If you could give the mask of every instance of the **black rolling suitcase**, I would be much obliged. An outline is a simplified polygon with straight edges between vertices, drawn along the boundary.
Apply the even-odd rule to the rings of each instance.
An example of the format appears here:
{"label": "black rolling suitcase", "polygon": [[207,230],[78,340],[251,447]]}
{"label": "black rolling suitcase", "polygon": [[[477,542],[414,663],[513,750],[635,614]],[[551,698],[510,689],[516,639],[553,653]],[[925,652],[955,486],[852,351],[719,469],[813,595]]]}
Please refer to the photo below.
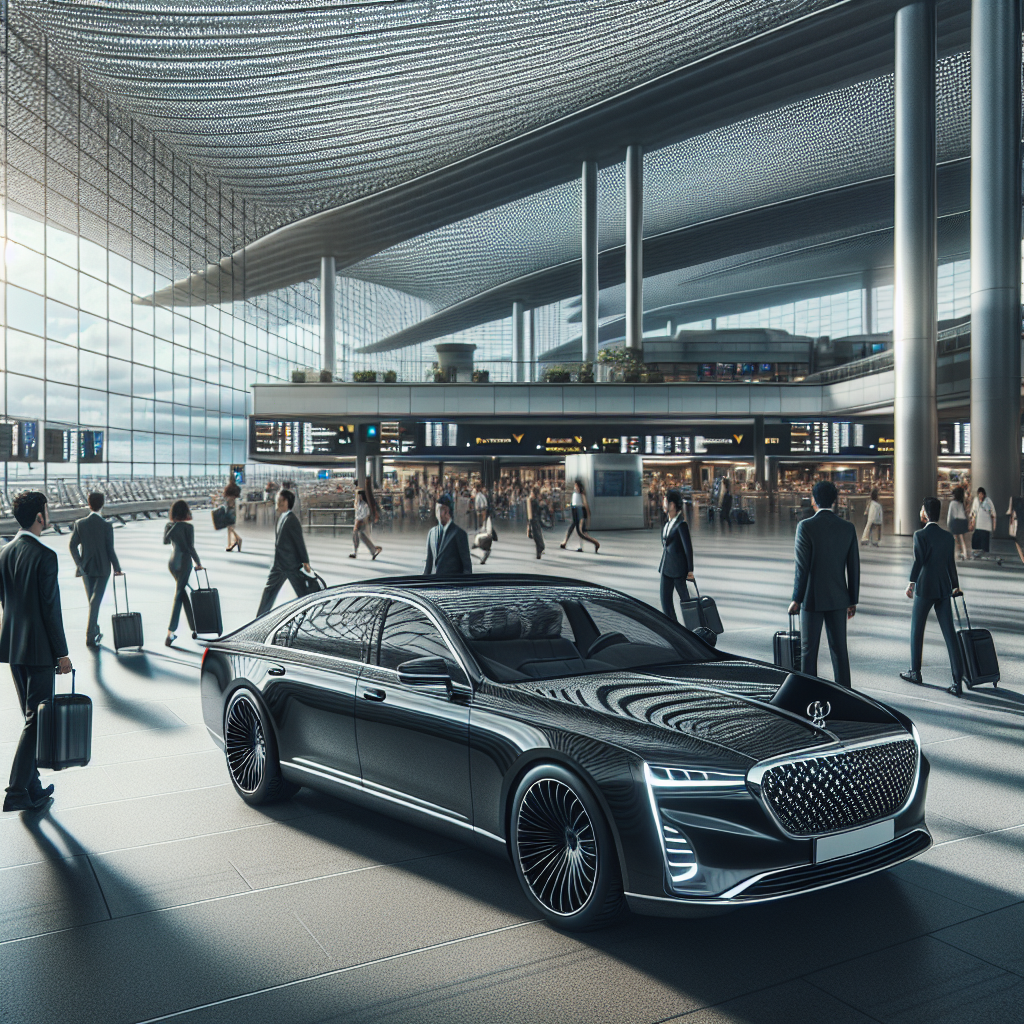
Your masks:
{"label": "black rolling suitcase", "polygon": [[[191,600],[194,622],[194,638],[200,634],[214,634],[220,636],[223,632],[223,627],[218,590],[209,586],[208,572],[204,569],[207,584],[205,588],[198,587],[191,591]],[[197,583],[199,570],[196,569]]]}
{"label": "black rolling suitcase", "polygon": [[127,584],[126,576],[122,575],[125,589],[126,612],[120,613],[117,603],[116,582],[118,576],[114,577],[115,612],[111,620],[114,650],[118,652],[124,648],[143,648],[144,638],[141,613],[132,613],[128,607]]}
{"label": "black rolling suitcase", "polygon": [[801,664],[801,635],[799,629],[793,628],[797,625],[795,615],[789,615],[789,629],[785,631],[779,631],[774,634],[773,641],[773,659],[775,665],[789,671],[799,671]]}
{"label": "black rolling suitcase", "polygon": [[956,597],[952,599],[957,618],[957,638],[964,669],[965,680],[969,689],[978,685],[991,682],[995,686],[999,685],[1000,673],[997,656],[992,635],[987,629],[973,628],[971,626],[965,598],[961,595],[967,627],[963,629]]}
{"label": "black rolling suitcase", "polygon": [[697,599],[680,603],[683,620],[683,624],[692,631],[701,626],[710,629],[716,634],[724,633],[724,628],[714,599],[708,596],[701,597],[695,581],[692,581],[697,592]]}
{"label": "black rolling suitcase", "polygon": [[37,731],[36,758],[38,767],[55,770],[87,765],[91,757],[92,703],[90,697],[75,693],[75,673],[72,669],[72,693],[56,694],[49,700],[42,702],[37,709]]}

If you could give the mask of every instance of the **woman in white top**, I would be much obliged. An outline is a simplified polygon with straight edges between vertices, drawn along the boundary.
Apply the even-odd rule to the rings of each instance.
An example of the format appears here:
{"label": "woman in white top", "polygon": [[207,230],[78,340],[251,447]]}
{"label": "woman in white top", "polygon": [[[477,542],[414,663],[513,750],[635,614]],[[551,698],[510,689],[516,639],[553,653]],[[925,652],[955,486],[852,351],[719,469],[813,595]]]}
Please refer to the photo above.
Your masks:
{"label": "woman in white top", "polygon": [[[861,540],[862,544],[870,541],[874,546],[878,546],[882,535],[883,513],[883,508],[878,500],[879,494],[878,489],[874,488],[871,492],[869,503],[866,510],[866,521]],[[878,541],[872,541],[872,537],[877,526]]]}
{"label": "woman in white top", "polygon": [[947,527],[954,538],[955,544],[959,549],[958,558],[965,561],[968,557],[967,536],[969,530],[968,521],[964,501],[964,488],[957,486],[953,491],[947,514]]}
{"label": "woman in white top", "polygon": [[982,552],[989,553],[991,532],[995,529],[996,515],[992,501],[988,497],[984,488],[979,487],[971,509],[971,528],[974,532],[972,536],[972,554],[975,558],[980,557]]}
{"label": "woman in white top", "polygon": [[371,515],[371,510],[367,495],[367,491],[360,488],[357,492],[354,513],[353,541],[354,551],[348,557],[355,559],[358,553],[360,538],[365,544],[370,551],[372,560],[376,558],[383,549],[372,542],[369,535]]}
{"label": "woman in white top", "polygon": [[587,524],[590,514],[584,486],[581,480],[576,480],[571,500],[571,506],[572,522],[568,529],[565,540],[559,545],[564,550],[574,531],[578,533],[580,540],[577,551],[583,552],[582,540],[595,544],[595,554],[599,551],[600,544],[586,532]]}

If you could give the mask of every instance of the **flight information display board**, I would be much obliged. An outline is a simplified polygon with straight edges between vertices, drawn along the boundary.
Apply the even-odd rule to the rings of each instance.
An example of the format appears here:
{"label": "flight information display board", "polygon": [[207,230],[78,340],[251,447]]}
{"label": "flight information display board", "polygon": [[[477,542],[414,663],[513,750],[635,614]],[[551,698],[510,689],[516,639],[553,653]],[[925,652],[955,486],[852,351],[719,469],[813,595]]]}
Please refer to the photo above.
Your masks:
{"label": "flight information display board", "polygon": [[0,461],[15,461],[34,462],[39,460],[39,423],[35,421],[6,420],[0,423]]}
{"label": "flight information display board", "polygon": [[276,456],[325,457],[354,454],[355,425],[317,419],[279,419],[250,417],[250,453],[257,458],[264,456]]}
{"label": "flight information display board", "polygon": [[891,456],[895,450],[892,423],[834,419],[815,420],[799,420],[765,424],[765,449],[767,454],[783,456],[789,455],[814,460],[835,456],[853,457]]}

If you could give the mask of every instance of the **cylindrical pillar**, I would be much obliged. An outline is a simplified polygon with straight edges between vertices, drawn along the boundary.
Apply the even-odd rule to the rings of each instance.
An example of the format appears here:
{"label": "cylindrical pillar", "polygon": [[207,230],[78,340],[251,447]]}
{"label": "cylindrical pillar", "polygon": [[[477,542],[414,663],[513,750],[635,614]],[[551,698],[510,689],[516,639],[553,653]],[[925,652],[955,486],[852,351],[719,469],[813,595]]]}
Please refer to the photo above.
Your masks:
{"label": "cylindrical pillar", "polygon": [[525,308],[523,303],[517,300],[513,303],[512,318],[512,382],[523,382],[526,378],[526,365]]}
{"label": "cylindrical pillar", "polygon": [[526,375],[525,373],[526,380],[532,382],[536,380],[537,375],[536,371],[537,355],[537,323],[536,314],[534,309],[530,309],[528,319],[527,360]]}
{"label": "cylindrical pillar", "polygon": [[1020,464],[1021,456],[1020,412],[1021,352],[1020,280],[1021,270],[1021,12],[1019,0],[973,0],[971,35],[971,427],[971,484],[974,491],[983,486],[998,515],[998,532],[1006,536],[1008,498],[1021,494]]}
{"label": "cylindrical pillar", "polygon": [[626,196],[625,209],[626,232],[625,255],[626,326],[625,339],[626,348],[640,354],[643,347],[642,323],[643,319],[643,153],[640,145],[632,145],[627,148],[625,167]]}
{"label": "cylindrical pillar", "polygon": [[320,321],[322,356],[322,368],[330,371],[333,376],[336,372],[336,355],[335,338],[336,316],[336,276],[335,257],[325,255],[321,260],[320,303]]}
{"label": "cylindrical pillar", "polygon": [[894,530],[897,535],[911,535],[919,526],[922,500],[936,492],[937,479],[936,345],[937,341],[935,110],[936,21],[933,0],[922,0],[899,9],[895,22],[895,200],[894,251],[895,487]]}
{"label": "cylindrical pillar", "polygon": [[596,364],[598,348],[598,296],[599,288],[598,265],[598,243],[597,162],[584,160],[582,167],[582,330],[582,362]]}
{"label": "cylindrical pillar", "polygon": [[874,322],[874,275],[869,271],[864,274],[862,280],[862,322],[861,333],[865,335],[873,334]]}

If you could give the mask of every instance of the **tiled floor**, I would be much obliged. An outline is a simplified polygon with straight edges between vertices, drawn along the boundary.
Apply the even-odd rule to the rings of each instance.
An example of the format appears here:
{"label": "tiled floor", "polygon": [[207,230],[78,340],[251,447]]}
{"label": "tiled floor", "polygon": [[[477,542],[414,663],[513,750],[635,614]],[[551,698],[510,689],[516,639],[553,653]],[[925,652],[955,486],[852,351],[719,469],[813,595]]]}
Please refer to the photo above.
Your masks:
{"label": "tiled floor", "polygon": [[[53,808],[39,819],[9,813],[0,820],[0,1020],[13,1022],[228,1021],[408,1021],[709,1022],[1017,1021],[1024,1000],[1024,569],[1012,563],[967,566],[962,577],[975,622],[995,631],[1004,681],[957,700],[945,693],[945,650],[934,626],[927,635],[924,688],[909,687],[896,677],[907,662],[909,541],[886,538],[881,549],[865,549],[862,603],[850,630],[855,685],[913,715],[932,762],[928,815],[937,843],[926,855],[886,874],[809,896],[705,920],[677,921],[635,917],[606,932],[563,935],[535,920],[508,864],[305,789],[289,803],[258,811],[238,801],[202,724],[198,696],[199,647],[186,638],[171,652],[161,645],[172,593],[159,522],[139,522],[115,532],[134,607],[142,611],[148,643],[141,656],[84,648],[84,597],[62,537],[46,538],[61,555],[64,612],[80,687],[96,702],[91,766],[58,774]],[[769,658],[773,631],[784,626],[792,569],[792,524],[788,520],[725,532],[695,523],[698,579],[718,602],[727,629],[720,646],[740,653]],[[656,601],[657,533],[601,534],[601,554],[559,551],[554,531],[540,563],[519,528],[500,524],[501,537],[484,571],[534,571],[593,579]],[[246,531],[243,554],[228,554],[202,514],[197,521],[197,545],[221,594],[227,629],[249,620],[257,607],[272,544],[270,532]],[[416,571],[422,563],[423,535],[380,531],[381,558],[350,560],[346,535],[310,540],[312,562],[330,582]],[[5,772],[20,723],[12,684],[0,680],[0,761]]]}

